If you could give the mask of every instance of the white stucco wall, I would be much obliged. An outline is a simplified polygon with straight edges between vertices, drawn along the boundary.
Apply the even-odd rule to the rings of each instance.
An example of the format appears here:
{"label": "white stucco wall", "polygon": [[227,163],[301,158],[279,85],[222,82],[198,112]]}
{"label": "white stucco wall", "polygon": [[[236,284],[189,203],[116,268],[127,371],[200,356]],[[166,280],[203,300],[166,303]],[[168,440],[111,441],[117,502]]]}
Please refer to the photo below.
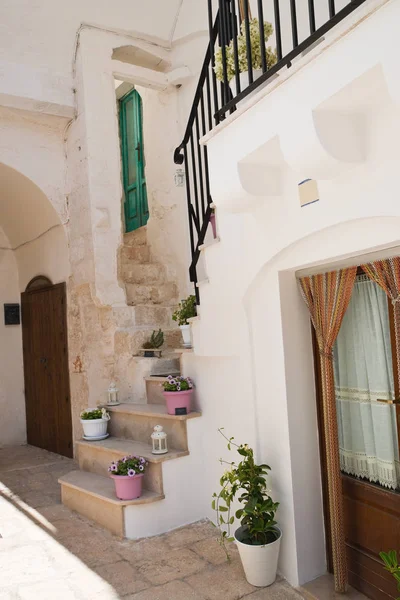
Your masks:
{"label": "white stucco wall", "polygon": [[0,340],[0,410],[1,414],[0,425],[0,447],[15,444],[22,444],[26,442],[26,430],[25,407],[23,372],[22,341],[21,325],[5,326],[4,321],[4,313],[3,304],[8,303],[20,303],[18,272],[17,262],[14,254],[10,248],[9,240],[0,227]]}
{"label": "white stucco wall", "polygon": [[[193,323],[194,355],[184,355],[184,370],[196,380],[199,407],[204,411],[208,443],[204,462],[217,465],[221,452],[214,431],[223,424],[227,432],[253,445],[259,460],[273,467],[270,480],[273,495],[280,503],[278,518],[284,532],[279,567],[282,574],[295,586],[325,572],[325,550],[313,366],[309,317],[297,287],[296,271],[312,268],[328,269],[349,258],[351,264],[361,264],[386,249],[395,255],[399,252],[400,206],[397,200],[400,114],[397,71],[392,56],[399,44],[395,24],[400,16],[400,1],[367,3],[342,24],[315,50],[244,105],[206,140],[209,154],[211,191],[215,205],[220,242],[204,250],[208,281],[201,286],[200,320]],[[297,185],[306,178],[317,179],[320,201],[301,208]],[[209,498],[217,485],[218,467],[205,474],[204,487]],[[372,50],[369,40],[379,32],[379,39]],[[242,436],[241,423],[253,423],[253,428],[246,425]]]}

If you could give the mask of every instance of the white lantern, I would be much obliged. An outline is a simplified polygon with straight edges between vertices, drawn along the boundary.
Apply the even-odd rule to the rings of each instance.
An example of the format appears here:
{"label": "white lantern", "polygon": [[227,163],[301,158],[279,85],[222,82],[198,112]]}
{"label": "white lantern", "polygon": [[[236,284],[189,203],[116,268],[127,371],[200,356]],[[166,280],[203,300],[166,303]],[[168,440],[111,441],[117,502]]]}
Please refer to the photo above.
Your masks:
{"label": "white lantern", "polygon": [[154,431],[151,436],[152,442],[152,454],[163,454],[168,452],[167,441],[167,434],[163,431],[163,427],[161,425],[157,425],[154,427]]}
{"label": "white lantern", "polygon": [[115,382],[112,382],[109,387],[108,390],[108,405],[110,406],[114,406],[119,404],[118,397],[118,390]]}

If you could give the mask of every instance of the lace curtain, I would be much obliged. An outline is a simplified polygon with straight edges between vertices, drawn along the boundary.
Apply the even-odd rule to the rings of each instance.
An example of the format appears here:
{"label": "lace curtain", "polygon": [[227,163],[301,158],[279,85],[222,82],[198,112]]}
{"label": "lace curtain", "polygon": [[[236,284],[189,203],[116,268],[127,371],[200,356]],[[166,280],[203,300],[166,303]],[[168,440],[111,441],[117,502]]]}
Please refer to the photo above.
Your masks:
{"label": "lace curtain", "polygon": [[380,484],[388,488],[396,489],[400,481],[399,456],[395,406],[379,402],[378,399],[394,399],[393,373],[387,295],[380,287],[365,275],[357,276],[352,296],[334,347],[334,371],[338,426],[340,465],[342,471]]}

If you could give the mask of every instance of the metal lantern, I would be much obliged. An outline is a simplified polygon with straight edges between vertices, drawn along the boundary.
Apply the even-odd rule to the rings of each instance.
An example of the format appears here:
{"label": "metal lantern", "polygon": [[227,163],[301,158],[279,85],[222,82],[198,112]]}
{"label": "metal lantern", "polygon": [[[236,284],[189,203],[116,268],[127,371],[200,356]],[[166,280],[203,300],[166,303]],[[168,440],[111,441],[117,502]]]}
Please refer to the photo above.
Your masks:
{"label": "metal lantern", "polygon": [[151,435],[152,443],[152,454],[163,454],[168,452],[167,441],[167,434],[163,431],[163,427],[161,425],[157,425],[154,427],[154,431]]}
{"label": "metal lantern", "polygon": [[108,390],[108,405],[112,406],[113,405],[117,405],[119,404],[118,397],[118,389],[115,382],[112,382],[109,387]]}

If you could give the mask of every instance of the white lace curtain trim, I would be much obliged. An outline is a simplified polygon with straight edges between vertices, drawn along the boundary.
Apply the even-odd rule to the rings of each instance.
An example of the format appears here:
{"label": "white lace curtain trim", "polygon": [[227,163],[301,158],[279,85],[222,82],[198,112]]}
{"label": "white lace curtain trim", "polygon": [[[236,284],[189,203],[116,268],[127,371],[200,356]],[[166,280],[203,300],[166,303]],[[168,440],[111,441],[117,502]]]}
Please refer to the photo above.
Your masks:
{"label": "white lace curtain trim", "polygon": [[367,456],[361,453],[357,453],[340,448],[339,452],[340,456],[340,467],[343,472],[361,478],[365,478],[374,483],[379,483],[383,486],[392,489],[397,489],[397,483],[400,479],[400,464],[397,460],[393,462],[389,461],[385,461],[375,456]]}

